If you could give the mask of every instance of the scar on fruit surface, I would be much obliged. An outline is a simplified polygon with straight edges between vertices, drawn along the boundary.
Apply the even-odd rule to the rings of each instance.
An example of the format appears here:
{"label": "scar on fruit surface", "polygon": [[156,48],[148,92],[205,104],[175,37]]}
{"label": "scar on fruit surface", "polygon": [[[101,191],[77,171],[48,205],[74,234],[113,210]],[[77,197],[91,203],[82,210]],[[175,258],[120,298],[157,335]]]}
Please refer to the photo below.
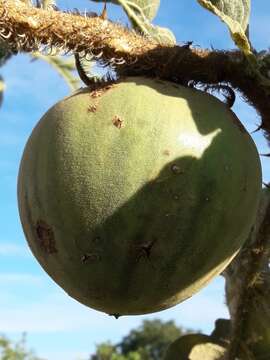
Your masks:
{"label": "scar on fruit surface", "polygon": [[152,240],[146,243],[141,244],[138,248],[138,254],[136,260],[137,263],[141,258],[145,258],[149,260],[150,260],[150,257],[152,249],[157,240],[158,239],[152,239]]}
{"label": "scar on fruit surface", "polygon": [[101,255],[96,253],[87,253],[81,256],[81,262],[84,263],[88,262],[99,261],[101,260]]}
{"label": "scar on fruit surface", "polygon": [[166,150],[164,150],[163,154],[166,156],[170,156],[170,152],[167,148]]}
{"label": "scar on fruit surface", "polygon": [[95,113],[97,110],[97,104],[92,104],[88,106],[87,111],[93,113]]}
{"label": "scar on fruit surface", "polygon": [[112,88],[115,84],[112,83],[110,84],[105,83],[104,85],[100,84],[97,85],[97,88],[94,88],[90,93],[90,97],[93,98],[97,98],[101,96],[106,92]]}
{"label": "scar on fruit surface", "polygon": [[123,121],[119,116],[115,115],[113,118],[112,123],[113,121],[113,125],[119,129],[121,129],[123,126]]}
{"label": "scar on fruit surface", "polygon": [[57,251],[55,244],[54,232],[53,231],[51,227],[43,220],[38,220],[35,227],[39,245],[46,253],[51,254],[56,253]]}

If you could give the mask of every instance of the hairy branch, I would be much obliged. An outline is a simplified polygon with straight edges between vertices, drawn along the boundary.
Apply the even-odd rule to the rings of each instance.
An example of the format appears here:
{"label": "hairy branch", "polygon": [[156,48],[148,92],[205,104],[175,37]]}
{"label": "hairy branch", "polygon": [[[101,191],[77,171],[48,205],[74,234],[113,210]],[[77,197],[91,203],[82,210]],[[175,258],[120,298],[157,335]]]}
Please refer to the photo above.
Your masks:
{"label": "hairy branch", "polygon": [[83,16],[79,14],[62,12],[53,10],[46,10],[29,6],[18,0],[0,0],[0,35],[11,47],[14,51],[26,51],[39,50],[42,45],[48,48],[56,47],[58,50],[79,52],[83,51],[87,54],[101,56],[105,59],[110,60],[113,58],[119,59],[123,56],[127,59],[141,55],[146,50],[150,50],[157,46],[156,44],[119,25],[103,19],[91,13],[87,13]]}
{"label": "hairy branch", "polygon": [[119,25],[103,19],[92,14],[83,16],[79,14],[65,13],[59,11],[38,9],[27,5],[19,0],[0,0],[0,36],[10,47],[13,52],[52,49],[56,48],[60,51],[71,52],[80,52],[106,64],[113,64],[119,75],[136,75],[155,76],[187,85],[191,83],[214,84],[225,83],[240,91],[248,102],[256,108],[262,119],[260,127],[270,134],[270,80],[264,78],[257,68],[252,66],[245,56],[239,51],[226,52],[220,51],[211,51],[185,46],[162,46],[149,39]]}

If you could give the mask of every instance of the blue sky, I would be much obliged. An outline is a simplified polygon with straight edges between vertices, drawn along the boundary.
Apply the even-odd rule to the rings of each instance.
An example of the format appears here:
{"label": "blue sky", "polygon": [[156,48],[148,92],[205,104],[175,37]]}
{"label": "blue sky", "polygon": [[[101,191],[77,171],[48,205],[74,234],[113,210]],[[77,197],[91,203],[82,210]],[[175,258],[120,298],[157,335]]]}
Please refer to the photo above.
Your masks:
{"label": "blue sky", "polygon": [[[0,110],[0,228],[0,333],[5,333],[12,339],[17,340],[23,331],[28,332],[28,344],[37,350],[38,355],[50,360],[71,360],[86,359],[89,354],[94,351],[95,344],[106,340],[117,341],[131,329],[140,324],[143,319],[161,318],[165,320],[174,319],[177,324],[209,333],[213,326],[215,319],[219,317],[229,317],[224,302],[224,282],[220,276],[194,297],[175,307],[162,312],[146,316],[124,317],[117,320],[85,307],[66,295],[43,271],[28,249],[21,227],[17,210],[16,185],[19,162],[24,146],[31,131],[44,112],[57,101],[69,93],[67,85],[47,64],[40,61],[30,62],[29,55],[19,55],[11,59],[0,71],[5,78],[7,87],[3,106]],[[156,24],[167,27],[174,31],[178,42],[193,40],[195,44],[205,47],[213,47],[219,49],[228,49],[234,47],[226,28],[217,18],[200,7],[195,0],[161,0],[160,12],[155,20]],[[258,49],[268,48],[270,35],[270,27],[269,0],[253,1],[251,20],[251,39],[254,46]],[[254,110],[238,99],[233,109],[249,131],[255,130],[259,120]],[[61,7],[87,9],[101,12],[101,5],[87,1],[64,0],[58,3]],[[117,6],[109,5],[109,18],[126,23],[127,19]],[[261,133],[255,133],[254,138],[260,153],[268,151]],[[270,181],[270,160],[262,157],[264,181]]]}

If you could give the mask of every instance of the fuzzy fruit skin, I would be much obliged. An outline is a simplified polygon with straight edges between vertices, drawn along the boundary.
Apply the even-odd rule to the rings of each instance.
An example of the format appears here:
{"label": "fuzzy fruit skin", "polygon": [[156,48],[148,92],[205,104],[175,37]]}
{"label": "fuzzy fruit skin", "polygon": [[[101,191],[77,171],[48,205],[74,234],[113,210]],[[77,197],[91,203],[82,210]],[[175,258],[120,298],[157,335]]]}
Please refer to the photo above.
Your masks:
{"label": "fuzzy fruit skin", "polygon": [[52,107],[42,118],[33,131],[26,145],[20,167],[18,183],[18,198],[21,221],[31,250],[47,273],[71,296],[86,305],[109,314],[141,314],[159,311],[170,307],[190,297],[221,272],[236,254],[246,239],[254,220],[261,190],[261,168],[258,154],[252,139],[229,108],[213,96],[171,83],[138,77],[127,79],[110,87],[91,93],[86,89],[69,96]]}

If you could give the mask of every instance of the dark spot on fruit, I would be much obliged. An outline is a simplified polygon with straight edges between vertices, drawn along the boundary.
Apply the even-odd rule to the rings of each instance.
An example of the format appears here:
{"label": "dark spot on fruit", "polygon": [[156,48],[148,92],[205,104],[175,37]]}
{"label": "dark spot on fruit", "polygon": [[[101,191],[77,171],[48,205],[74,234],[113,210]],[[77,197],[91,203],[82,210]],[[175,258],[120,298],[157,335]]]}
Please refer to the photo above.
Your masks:
{"label": "dark spot on fruit", "polygon": [[87,109],[88,112],[92,112],[93,113],[97,111],[97,105],[95,104],[91,105],[89,105]]}
{"label": "dark spot on fruit", "polygon": [[175,164],[174,163],[171,167],[172,172],[176,174],[180,174],[183,173],[183,170],[180,168],[181,167]]}
{"label": "dark spot on fruit", "polygon": [[168,150],[164,150],[163,154],[166,156],[169,156],[170,155],[170,151]]}
{"label": "dark spot on fruit", "polygon": [[121,118],[119,117],[117,115],[115,116],[114,117],[112,121],[114,126],[115,126],[119,129],[121,129],[123,126],[123,120],[119,119]]}
{"label": "dark spot on fruit", "polygon": [[137,261],[139,261],[141,257],[146,257],[148,259],[150,258],[151,252],[154,245],[157,240],[158,239],[152,239],[151,241],[144,243],[140,245],[139,246],[139,253],[137,257]]}
{"label": "dark spot on fruit", "polygon": [[107,91],[113,87],[114,85],[113,83],[109,83],[109,85],[106,81],[105,83],[97,83],[95,88],[92,90],[90,94],[91,98],[97,98],[101,96]]}
{"label": "dark spot on fruit", "polygon": [[52,229],[46,222],[42,220],[38,220],[36,224],[36,232],[39,246],[47,253],[50,254],[58,252],[55,246],[55,241],[54,234]]}
{"label": "dark spot on fruit", "polygon": [[82,263],[91,262],[96,262],[101,260],[101,256],[99,254],[93,253],[86,253],[81,256],[81,261]]}

